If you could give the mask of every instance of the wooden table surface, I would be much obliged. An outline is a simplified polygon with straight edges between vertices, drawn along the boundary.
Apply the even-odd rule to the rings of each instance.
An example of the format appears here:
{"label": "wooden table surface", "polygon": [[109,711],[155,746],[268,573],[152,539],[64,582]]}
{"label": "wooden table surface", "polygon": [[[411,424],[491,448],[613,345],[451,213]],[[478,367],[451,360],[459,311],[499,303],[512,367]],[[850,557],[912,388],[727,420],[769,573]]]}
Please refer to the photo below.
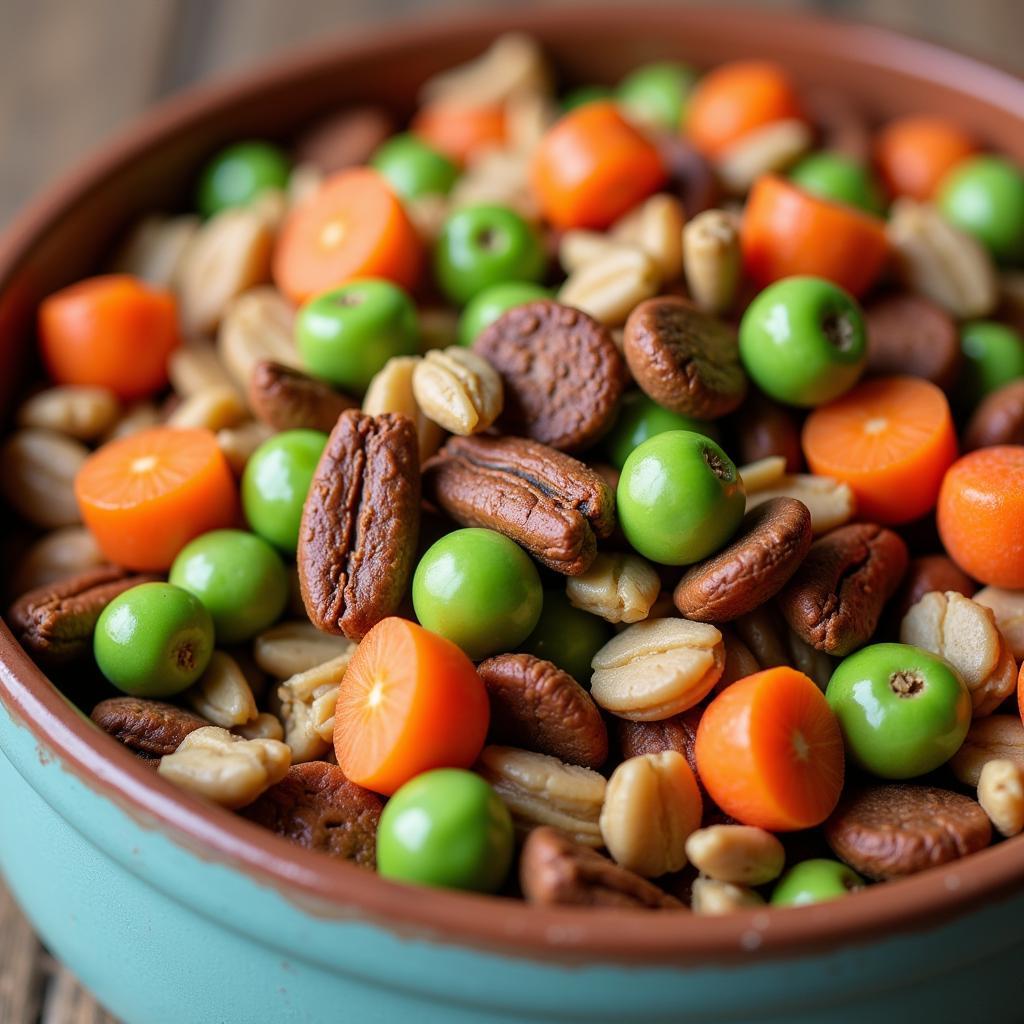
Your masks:
{"label": "wooden table surface", "polygon": [[[499,0],[250,0],[0,0],[0,227],[36,191],[144,108],[197,81],[245,67],[276,51],[344,32],[346,28],[418,13],[501,7]],[[810,9],[885,24],[959,47],[1018,71],[1024,71],[1019,0],[813,0],[761,0],[761,7]],[[0,1024],[114,1024],[113,1019],[44,951],[5,890],[0,885]],[[568,0],[581,6],[591,0]]]}

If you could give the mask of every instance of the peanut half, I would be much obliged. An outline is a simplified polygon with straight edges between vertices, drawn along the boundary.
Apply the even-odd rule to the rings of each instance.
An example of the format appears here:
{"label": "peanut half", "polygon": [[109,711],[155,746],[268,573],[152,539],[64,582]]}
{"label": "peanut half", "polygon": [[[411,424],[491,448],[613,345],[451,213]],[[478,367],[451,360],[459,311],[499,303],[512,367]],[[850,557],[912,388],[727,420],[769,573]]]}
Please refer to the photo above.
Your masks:
{"label": "peanut half", "polygon": [[694,831],[686,841],[686,854],[691,863],[704,875],[721,882],[750,886],[759,886],[772,881],[780,875],[785,863],[785,851],[781,842],[771,833],[759,828],[741,825],[716,825]]}
{"label": "peanut half", "polygon": [[598,553],[585,573],[567,579],[566,592],[570,603],[575,607],[596,615],[612,623],[634,623],[647,618],[660,590],[660,580],[654,568],[642,557],[629,553]]}

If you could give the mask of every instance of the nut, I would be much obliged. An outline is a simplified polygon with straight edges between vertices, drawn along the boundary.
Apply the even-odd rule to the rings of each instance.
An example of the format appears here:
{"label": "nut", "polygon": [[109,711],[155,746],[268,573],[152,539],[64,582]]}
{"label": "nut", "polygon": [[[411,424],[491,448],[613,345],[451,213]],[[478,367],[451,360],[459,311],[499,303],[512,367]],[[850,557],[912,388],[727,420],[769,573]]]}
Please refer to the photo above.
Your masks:
{"label": "nut", "polygon": [[944,555],[927,555],[912,559],[899,590],[889,605],[889,612],[897,626],[909,609],[931,591],[956,591],[969,598],[974,596],[975,584],[951,559]]}
{"label": "nut", "polygon": [[624,760],[647,754],[656,754],[666,751],[675,751],[684,757],[699,784],[695,753],[696,733],[704,708],[694,707],[686,712],[661,721],[641,722],[619,719],[614,720],[619,749]]}
{"label": "nut", "polygon": [[51,531],[43,536],[30,547],[19,563],[11,581],[11,593],[19,597],[29,591],[97,567],[105,562],[92,534],[85,527],[71,526]]}
{"label": "nut", "polygon": [[612,226],[610,234],[613,239],[638,247],[652,259],[663,282],[673,281],[680,275],[683,265],[683,233],[685,217],[681,201],[675,197],[664,194],[658,194],[649,198],[624,216]]}
{"label": "nut", "polygon": [[215,215],[202,226],[183,257],[179,281],[180,314],[186,333],[207,333],[216,328],[224,316],[231,301],[248,290],[269,280],[273,235],[265,220],[257,211],[247,208],[229,208]]}
{"label": "nut", "polygon": [[567,580],[566,593],[571,605],[614,623],[634,623],[646,619],[660,591],[660,580],[656,571],[646,560],[632,553],[599,553],[585,572]]}
{"label": "nut", "polygon": [[235,299],[227,306],[217,337],[217,351],[224,365],[243,394],[247,393],[250,379],[257,364],[265,359],[299,369],[299,357],[293,341],[295,310],[276,289],[271,287],[259,287],[251,290]]}
{"label": "nut", "polygon": [[174,753],[161,758],[158,773],[175,784],[229,809],[238,809],[250,803],[266,790],[284,777],[290,765],[291,753],[288,747],[279,741],[263,739],[247,740],[216,726],[207,726],[189,733]]}
{"label": "nut", "polygon": [[198,681],[184,693],[184,699],[192,709],[212,724],[228,729],[245,724],[255,719],[258,713],[256,702],[248,681],[236,661],[230,656],[220,651],[214,651],[206,669]]}
{"label": "nut", "polygon": [[746,133],[717,158],[716,168],[721,181],[732,194],[743,195],[761,175],[783,171],[811,148],[813,141],[812,130],[803,120],[786,119],[773,122]]}
{"label": "nut", "polygon": [[558,242],[558,254],[559,262],[567,275],[622,249],[634,250],[640,247],[635,244],[615,240],[608,234],[597,231],[581,229],[570,229],[563,233]]}
{"label": "nut", "polygon": [[486,430],[500,414],[503,404],[502,382],[500,376],[485,359],[464,348],[452,346],[444,350],[430,350],[414,367],[412,377],[413,394],[424,415],[445,429],[460,435],[467,435]]}
{"label": "nut", "polygon": [[330,746],[333,735],[333,718],[340,684],[351,658],[347,653],[291,677],[279,686],[276,693],[280,708],[280,716],[285,732],[285,741],[291,749],[293,762],[298,763],[321,758]]}
{"label": "nut", "polygon": [[779,877],[785,864],[785,848],[776,837],[763,829],[749,826],[725,824],[695,830],[686,840],[686,857],[704,875],[717,881],[748,886],[764,885]]}
{"label": "nut", "polygon": [[19,427],[43,429],[83,441],[91,441],[108,432],[120,416],[120,405],[115,395],[106,389],[97,387],[58,386],[46,389],[26,401],[18,410],[16,420]]}
{"label": "nut", "polygon": [[260,669],[279,679],[285,679],[307,671],[332,660],[343,657],[351,658],[357,645],[348,639],[322,632],[307,621],[291,621],[275,625],[257,636],[253,645],[253,652],[256,663]]}
{"label": "nut", "polygon": [[321,169],[311,162],[299,162],[294,164],[288,178],[286,193],[286,199],[288,210],[293,209],[314,196],[320,189],[325,179],[325,174]]}
{"label": "nut", "polygon": [[987,586],[973,595],[973,601],[992,610],[997,628],[1008,645],[1014,658],[1018,661],[1024,660],[1024,590],[1009,590],[993,586]]}
{"label": "nut", "polygon": [[963,679],[970,691],[975,718],[990,714],[1016,689],[1017,667],[1012,654],[995,624],[995,616],[990,609],[954,591],[940,592],[933,590],[912,606],[902,620],[900,631],[901,642],[919,647],[946,659]]}
{"label": "nut", "polygon": [[[529,183],[529,160],[526,152],[515,152],[505,149],[488,149],[471,154],[469,165],[454,185],[444,205],[446,216],[449,211],[482,204],[500,205],[513,210],[529,222],[534,223],[540,221],[540,211],[536,196]],[[437,235],[443,223],[443,216],[437,226]]]}
{"label": "nut", "polygon": [[266,360],[256,363],[250,378],[248,394],[249,404],[256,418],[278,431],[297,429],[310,429],[328,433],[332,430],[339,416],[347,409],[357,407],[358,403],[337,392],[326,383],[281,363]]}
{"label": "nut", "polygon": [[953,389],[963,362],[959,333],[953,319],[946,310],[920,295],[894,293],[883,297],[867,306],[864,311],[867,331],[867,373],[877,375],[907,374],[924,378],[946,391]]}
{"label": "nut", "polygon": [[186,399],[214,388],[230,387],[237,391],[235,384],[221,360],[214,346],[206,340],[192,340],[180,346],[172,352],[168,360],[168,374],[175,392],[181,397]]}
{"label": "nut", "polygon": [[[799,425],[791,411],[756,391],[749,394],[735,417],[734,426],[737,461],[751,464],[770,456],[780,456],[784,458],[786,472],[793,474],[797,473],[804,467]],[[752,488],[746,480],[748,494]]]}
{"label": "nut", "polygon": [[90,717],[102,730],[136,753],[150,757],[160,757],[173,753],[190,733],[209,724],[204,719],[186,710],[164,702],[126,696],[104,700],[93,708]]}
{"label": "nut", "polygon": [[738,468],[738,472],[747,494],[755,493],[778,485],[786,477],[786,459],[780,455],[770,455]]}
{"label": "nut", "polygon": [[593,660],[592,695],[599,705],[614,714],[637,721],[655,721],[667,718],[693,706],[703,699],[721,676],[724,666],[724,648],[721,633],[713,626],[684,619],[668,618],[636,623],[614,637],[596,653]]}
{"label": "nut", "polygon": [[617,863],[645,877],[656,877],[686,866],[686,839],[701,824],[702,800],[693,774],[684,756],[674,750],[655,754],[647,754],[625,760],[613,772],[608,782],[599,824],[605,845]]}
{"label": "nut", "polygon": [[681,134],[661,132],[653,138],[669,177],[672,192],[680,197],[686,216],[692,218],[705,210],[715,206],[721,191],[715,172],[705,157],[686,139]]}
{"label": "nut", "polygon": [[318,121],[298,138],[294,152],[296,165],[310,165],[323,176],[346,168],[367,164],[377,149],[396,131],[393,118],[386,110],[373,106],[348,106]]}
{"label": "nut", "polygon": [[739,217],[725,210],[713,209],[700,213],[686,224],[682,231],[683,265],[688,292],[699,308],[710,313],[723,313],[731,307],[735,299],[741,275],[742,259],[739,236]]}
{"label": "nut", "polygon": [[404,201],[406,212],[425,248],[432,248],[436,245],[446,221],[453,209],[453,204],[449,196],[433,193],[428,193]]}
{"label": "nut", "polygon": [[283,741],[285,735],[282,723],[276,716],[268,712],[261,712],[250,721],[234,727],[231,731],[235,734],[247,739],[270,739]]}
{"label": "nut", "polygon": [[152,402],[144,401],[131,405],[117,421],[103,440],[108,441],[132,435],[141,431],[160,424],[161,420],[160,412]]}
{"label": "nut", "polygon": [[578,460],[539,443],[520,437],[451,438],[437,457],[424,468],[424,484],[427,494],[460,525],[491,528],[515,540],[548,568],[572,576],[585,572],[595,558],[597,539],[609,537],[614,527],[614,495],[601,477]]}
{"label": "nut", "polygon": [[351,409],[342,414],[330,436],[316,469],[303,510],[297,556],[302,597],[309,618],[318,628],[358,640],[377,622],[394,612],[405,595],[415,555],[420,515],[420,479],[416,433],[411,420],[399,414],[385,414],[374,418]]}
{"label": "nut", "polygon": [[112,271],[129,274],[158,287],[173,288],[178,284],[186,255],[197,236],[201,225],[201,219],[193,214],[172,217],[150,216],[138,222],[114,257]]}
{"label": "nut", "polygon": [[598,822],[605,794],[606,782],[597,772],[575,765],[568,765],[551,756],[508,747],[489,745],[482,751],[476,769],[491,785],[507,806],[518,830],[523,832],[539,825],[549,825],[563,831],[575,841],[586,846],[598,847],[603,844]]}
{"label": "nut", "polygon": [[638,875],[615,864],[592,849],[574,842],[554,828],[539,827],[530,832],[524,843],[520,860],[520,883],[525,899],[532,904],[548,906],[558,905],[598,907],[618,907],[630,909],[682,909],[682,905],[677,899]]}
{"label": "nut", "polygon": [[746,507],[747,511],[776,497],[788,497],[801,501],[808,509],[811,516],[811,527],[814,535],[819,536],[846,524],[853,516],[855,505],[853,493],[849,485],[829,477],[804,474],[786,474],[772,486],[751,493],[748,487]]}
{"label": "nut", "polygon": [[653,258],[638,246],[615,244],[610,248],[571,273],[558,292],[558,302],[582,311],[601,323],[612,327],[624,324],[632,311],[639,303],[656,295],[662,281],[659,269]]}
{"label": "nut", "polygon": [[247,421],[237,426],[218,430],[216,434],[217,443],[235,476],[241,477],[248,461],[257,448],[273,434],[273,430],[264,424],[253,421]]}
{"label": "nut", "polygon": [[1005,837],[1017,835],[1024,829],[1024,769],[1016,762],[1006,759],[995,759],[986,763],[982,769],[978,785],[978,801],[997,830]]}
{"label": "nut", "polygon": [[935,302],[959,319],[984,316],[993,311],[998,303],[998,280],[991,257],[976,240],[948,222],[935,207],[903,197],[893,203],[886,229],[890,244],[895,253],[901,274],[909,287]]}
{"label": "nut", "polygon": [[505,105],[505,132],[507,148],[518,155],[531,156],[548,129],[560,115],[560,109],[548,91],[534,87],[517,91],[510,95]]}
{"label": "nut", "polygon": [[490,736],[498,743],[520,747],[553,756],[564,762],[597,769],[608,759],[608,737],[604,720],[589,693],[570,675],[550,662],[524,653],[501,655],[487,659],[477,668],[487,690],[491,711]]}
{"label": "nut", "polygon": [[692,883],[691,908],[695,914],[706,916],[716,916],[763,906],[765,902],[763,897],[752,889],[740,885],[705,877],[699,877]]}
{"label": "nut", "polygon": [[965,452],[978,448],[1006,444],[1019,445],[1024,444],[1024,380],[1017,378],[985,396],[974,410],[965,429],[962,447]]}
{"label": "nut", "polygon": [[168,426],[180,428],[202,428],[213,431],[233,427],[247,418],[247,412],[234,386],[219,385],[194,394],[179,404],[168,418],[167,422]]}
{"label": "nut", "polygon": [[1012,760],[1024,769],[1024,725],[1018,715],[996,714],[973,721],[964,742],[949,763],[954,776],[965,785],[977,787],[984,765],[991,760]]}
{"label": "nut", "polygon": [[52,431],[35,428],[23,428],[10,435],[0,451],[0,484],[9,503],[20,516],[34,525],[48,529],[78,524],[81,518],[74,490],[74,479],[90,452],[79,442]]}
{"label": "nut", "polygon": [[363,400],[362,411],[368,415],[377,416],[387,413],[401,413],[413,421],[419,442],[420,462],[424,463],[440,447],[444,434],[443,429],[424,414],[417,403],[413,389],[413,376],[417,366],[423,360],[416,356],[401,356],[391,358],[371,380]]}

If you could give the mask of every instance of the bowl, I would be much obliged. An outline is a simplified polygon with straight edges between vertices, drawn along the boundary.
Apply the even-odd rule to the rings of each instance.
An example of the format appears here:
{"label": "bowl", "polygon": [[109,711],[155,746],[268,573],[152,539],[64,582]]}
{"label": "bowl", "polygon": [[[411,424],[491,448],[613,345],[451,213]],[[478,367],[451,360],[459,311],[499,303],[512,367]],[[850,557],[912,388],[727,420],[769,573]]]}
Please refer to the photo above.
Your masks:
{"label": "bowl", "polygon": [[[1009,841],[956,863],[834,903],[796,910],[751,911],[720,918],[601,910],[537,909],[510,900],[404,887],[298,848],[230,814],[177,791],[91,724],[49,681],[0,625],[0,868],[44,941],[113,1012],[132,1024],[339,1020],[446,1022],[789,1021],[1017,1020],[1019,965],[1024,954],[1024,838]],[[783,61],[801,82],[847,91],[876,116],[931,110],[962,120],[988,142],[1024,162],[1024,82],[969,58],[882,30],[780,13],[623,7],[619,10],[542,11],[424,23],[337,41],[237,80],[190,93],[155,110],[42,197],[0,243],[0,409],[8,408],[30,361],[34,307],[42,296],[92,271],[119,233],[143,211],[174,204],[206,155],[228,140],[254,135],[285,138],[298,125],[347,101],[372,100],[407,114],[417,86],[429,73],[477,54],[501,30],[517,26],[539,37],[569,82],[612,81],[638,62],[671,55],[703,65],[758,54]]]}

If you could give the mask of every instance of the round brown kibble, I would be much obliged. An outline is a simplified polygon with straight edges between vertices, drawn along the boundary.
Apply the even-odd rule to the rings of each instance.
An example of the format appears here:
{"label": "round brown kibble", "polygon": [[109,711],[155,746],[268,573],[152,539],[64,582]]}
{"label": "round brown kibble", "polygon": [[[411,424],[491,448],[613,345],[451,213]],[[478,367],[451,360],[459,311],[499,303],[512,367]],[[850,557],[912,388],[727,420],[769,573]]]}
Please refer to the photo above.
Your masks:
{"label": "round brown kibble", "polygon": [[893,783],[866,786],[847,795],[825,825],[826,839],[837,856],[860,874],[878,880],[906,876],[952,861],[986,847],[992,838],[989,818],[977,802],[960,794],[930,786]]}
{"label": "round brown kibble", "polygon": [[142,756],[157,758],[174,753],[185,738],[193,732],[210,724],[207,720],[187,710],[165,702],[128,696],[104,700],[94,707],[90,717],[95,724],[125,746]]}
{"label": "round brown kibble", "polygon": [[504,384],[505,404],[500,423],[506,432],[531,438],[566,452],[588,448],[613,424],[619,399],[628,381],[626,366],[607,328],[582,312],[549,300],[539,300],[509,310],[483,331],[476,340],[473,348],[499,372]]}
{"label": "round brown kibble", "polygon": [[379,147],[395,131],[391,116],[381,108],[366,106],[347,108],[326,117],[312,126],[300,136],[295,148],[295,164],[311,164],[323,173],[328,174],[350,167],[365,164]]}
{"label": "round brown kibble", "polygon": [[998,445],[1024,445],[1024,379],[1018,379],[1005,385],[986,396],[976,408],[967,425],[964,435],[962,448],[966,451]]}
{"label": "round brown kibble", "polygon": [[737,464],[749,464],[771,456],[782,456],[785,460],[785,473],[798,474],[804,467],[798,422],[792,412],[758,392],[752,392],[734,416],[733,428]]}
{"label": "round brown kibble", "polygon": [[935,591],[954,591],[971,598],[977,589],[974,583],[947,555],[921,555],[911,560],[899,589],[891,602],[892,618],[898,624],[909,609],[928,593]]}
{"label": "round brown kibble", "polygon": [[954,320],[945,310],[922,296],[900,293],[884,297],[864,308],[868,339],[867,372],[881,375],[906,374],[927,379],[944,390],[952,389],[962,363],[962,353],[957,329]]}
{"label": "round brown kibble", "polygon": [[735,538],[720,552],[686,571],[675,588],[674,601],[677,608],[686,618],[707,622],[727,622],[753,611],[771,598],[788,582],[807,554],[813,539],[810,513],[804,504],[792,498],[778,497],[758,505],[745,515]]}
{"label": "round brown kibble", "polygon": [[682,754],[700,784],[695,751],[697,729],[704,710],[701,705],[662,721],[632,721],[625,719],[614,719],[619,749],[623,760],[645,755],[673,751]]}

